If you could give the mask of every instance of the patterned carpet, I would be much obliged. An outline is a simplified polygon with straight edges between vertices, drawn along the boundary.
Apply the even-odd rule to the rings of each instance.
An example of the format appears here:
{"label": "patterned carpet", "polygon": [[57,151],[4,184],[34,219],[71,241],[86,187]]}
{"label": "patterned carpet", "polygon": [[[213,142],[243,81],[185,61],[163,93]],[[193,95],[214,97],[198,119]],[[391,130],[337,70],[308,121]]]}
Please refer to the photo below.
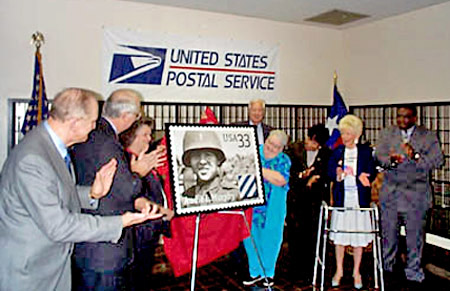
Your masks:
{"label": "patterned carpet", "polygon": [[[270,290],[259,287],[244,288],[241,282],[248,275],[246,271],[247,267],[246,258],[242,258],[240,263],[236,263],[236,256],[227,255],[197,270],[195,281],[195,290]],[[172,273],[170,264],[164,255],[162,247],[159,247],[156,253],[156,263],[153,269],[153,277],[152,282],[149,282],[149,290],[191,290],[191,276],[188,274],[175,278]],[[428,291],[450,291],[450,276],[446,279],[435,275],[426,269],[426,280],[419,286],[410,286],[406,280],[401,269],[402,265],[399,263],[393,275],[386,278],[384,290],[389,291],[425,290]],[[287,244],[285,243],[282,248],[278,262],[276,271],[275,284],[272,290],[284,290],[288,291],[295,290],[301,291],[306,290],[320,290],[320,288],[314,289],[310,282],[303,281],[296,279],[296,270],[288,269],[288,259]],[[339,288],[330,288],[331,277],[334,272],[334,261],[333,248],[331,245],[328,250],[325,278],[325,286],[324,290],[356,290],[353,286],[353,280],[351,276],[352,264],[352,256],[346,255],[344,262],[346,272],[343,277]],[[361,270],[363,277],[363,290],[378,290],[373,288],[374,284],[373,275],[372,252],[364,252]],[[447,266],[444,270],[449,270],[450,266]],[[444,255],[449,254],[446,251]]]}

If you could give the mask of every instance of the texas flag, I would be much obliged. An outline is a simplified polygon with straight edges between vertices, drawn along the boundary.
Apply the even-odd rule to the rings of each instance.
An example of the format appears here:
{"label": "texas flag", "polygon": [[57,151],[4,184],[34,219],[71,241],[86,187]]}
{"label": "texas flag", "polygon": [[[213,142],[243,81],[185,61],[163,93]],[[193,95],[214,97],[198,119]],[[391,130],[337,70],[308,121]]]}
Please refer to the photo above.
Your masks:
{"label": "texas flag", "polygon": [[338,145],[342,144],[340,133],[338,129],[339,120],[348,113],[347,109],[343,100],[339,92],[336,84],[335,83],[333,93],[333,104],[331,108],[329,116],[327,119],[326,126],[329,131],[330,137],[326,144],[332,149],[336,148]]}

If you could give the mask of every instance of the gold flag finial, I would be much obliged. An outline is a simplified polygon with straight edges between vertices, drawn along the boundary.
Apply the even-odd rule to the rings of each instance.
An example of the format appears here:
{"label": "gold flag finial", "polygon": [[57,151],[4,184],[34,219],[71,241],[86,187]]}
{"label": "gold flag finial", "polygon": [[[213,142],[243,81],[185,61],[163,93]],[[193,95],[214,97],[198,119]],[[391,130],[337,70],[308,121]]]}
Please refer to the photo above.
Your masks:
{"label": "gold flag finial", "polygon": [[32,35],[32,37],[31,44],[35,45],[36,49],[39,50],[39,49],[44,42],[45,44],[45,39],[43,34],[41,32],[37,31]]}
{"label": "gold flag finial", "polygon": [[337,85],[337,74],[335,70],[333,76],[334,85]]}

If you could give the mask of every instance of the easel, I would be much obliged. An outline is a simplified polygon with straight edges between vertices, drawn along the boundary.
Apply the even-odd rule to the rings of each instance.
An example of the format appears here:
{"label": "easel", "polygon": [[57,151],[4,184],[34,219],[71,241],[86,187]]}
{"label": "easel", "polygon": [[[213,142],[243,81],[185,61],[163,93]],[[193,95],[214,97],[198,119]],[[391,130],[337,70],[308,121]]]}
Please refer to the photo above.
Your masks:
{"label": "easel", "polygon": [[[194,244],[192,254],[191,280],[191,286],[190,290],[193,291],[195,290],[195,282],[197,266],[198,250],[199,227],[200,223],[200,213],[198,213],[196,219],[196,224],[194,238]],[[245,223],[247,229],[250,234],[251,241],[255,251],[257,255],[258,261],[262,270],[263,270],[264,278],[267,284],[269,283],[267,277],[261,258],[255,243],[254,239],[251,235],[251,230],[245,215],[245,210],[240,210],[238,211],[220,211],[216,213],[224,214],[241,215]],[[268,290],[272,290],[271,286],[267,286]]]}

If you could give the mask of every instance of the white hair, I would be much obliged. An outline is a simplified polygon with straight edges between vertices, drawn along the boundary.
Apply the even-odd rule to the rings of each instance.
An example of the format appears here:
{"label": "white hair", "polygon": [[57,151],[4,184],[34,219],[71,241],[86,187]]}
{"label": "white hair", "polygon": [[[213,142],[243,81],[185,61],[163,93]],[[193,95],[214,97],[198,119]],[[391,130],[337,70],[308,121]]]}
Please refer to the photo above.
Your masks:
{"label": "white hair", "polygon": [[288,141],[288,137],[286,133],[284,131],[280,130],[274,130],[270,131],[268,138],[273,137],[274,137],[281,142],[283,146],[287,146],[286,145]]}

